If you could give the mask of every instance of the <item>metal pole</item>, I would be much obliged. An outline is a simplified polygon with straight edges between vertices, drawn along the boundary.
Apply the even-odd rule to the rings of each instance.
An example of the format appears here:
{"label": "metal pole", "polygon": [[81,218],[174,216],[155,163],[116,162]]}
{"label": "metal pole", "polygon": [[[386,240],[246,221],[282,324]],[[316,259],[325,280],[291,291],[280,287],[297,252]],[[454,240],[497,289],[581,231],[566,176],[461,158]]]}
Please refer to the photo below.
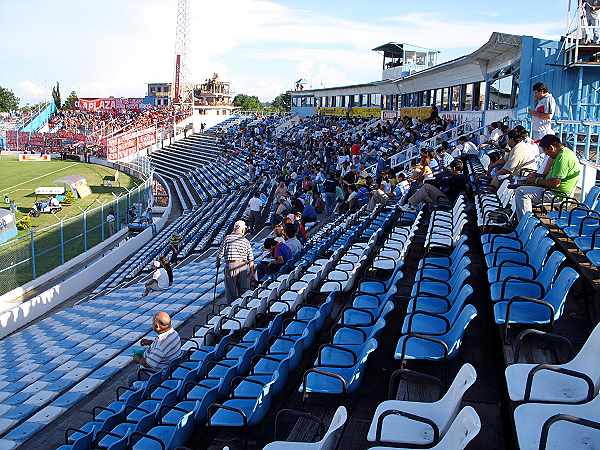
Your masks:
{"label": "metal pole", "polygon": [[88,212],[84,211],[83,216],[83,234],[84,248],[84,252],[87,251],[87,213]]}
{"label": "metal pole", "polygon": [[32,279],[36,279],[36,265],[35,256],[36,258],[35,251],[35,242],[34,229],[31,229],[30,233],[31,247],[31,259],[32,275]]}
{"label": "metal pole", "polygon": [[100,226],[101,232],[101,241],[104,241],[105,237],[104,224],[105,224],[104,217],[104,204],[101,204],[101,228]]}
{"label": "metal pole", "polygon": [[64,264],[64,237],[63,220],[61,220],[60,223],[60,259],[61,265]]}
{"label": "metal pole", "polygon": [[119,197],[117,197],[116,202],[116,222],[117,226],[115,231],[119,231],[121,229],[120,218]]}
{"label": "metal pole", "polygon": [[[126,202],[127,206],[127,211],[128,213],[130,208],[131,207],[130,202],[130,192],[128,189],[127,194]],[[126,224],[129,224],[129,215],[127,212],[126,216]]]}

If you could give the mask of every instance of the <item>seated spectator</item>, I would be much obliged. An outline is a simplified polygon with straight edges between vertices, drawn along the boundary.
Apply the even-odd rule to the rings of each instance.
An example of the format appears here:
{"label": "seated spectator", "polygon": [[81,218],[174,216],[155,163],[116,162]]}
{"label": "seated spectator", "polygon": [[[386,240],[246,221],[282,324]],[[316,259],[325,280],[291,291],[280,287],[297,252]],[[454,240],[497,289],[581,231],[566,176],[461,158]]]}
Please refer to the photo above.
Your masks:
{"label": "seated spectator", "polygon": [[172,286],[173,282],[173,271],[171,266],[166,256],[161,256],[159,259],[161,265],[164,269],[168,275],[169,287]]}
{"label": "seated spectator", "polygon": [[490,163],[488,167],[488,174],[492,177],[497,177],[497,171],[503,167],[505,163],[504,159],[499,152],[491,152],[488,156],[490,160]]}
{"label": "seated spectator", "polygon": [[405,174],[403,172],[399,172],[396,176],[396,185],[394,189],[394,193],[396,200],[400,200],[403,197],[409,192],[410,186]]}
{"label": "seated spectator", "polygon": [[295,219],[293,223],[296,225],[296,235],[302,244],[306,243],[307,237],[307,232],[305,226],[305,222],[301,213],[297,212],[295,214]]}
{"label": "seated spectator", "polygon": [[437,148],[435,159],[438,165],[438,173],[443,172],[449,169],[451,164],[454,159],[454,157],[448,153],[449,145],[447,141],[443,141],[441,145]]}
{"label": "seated spectator", "polygon": [[430,180],[424,183],[422,187],[417,190],[408,200],[408,207],[404,210],[414,210],[416,206],[422,203],[430,205],[436,205],[441,202],[454,204],[459,194],[465,190],[465,180],[463,172],[463,164],[461,160],[457,159],[451,163],[450,168],[451,170],[450,175],[440,177],[434,180]]}
{"label": "seated spectator", "polygon": [[301,242],[297,239],[296,235],[297,231],[297,226],[292,223],[287,223],[284,228],[286,237],[285,245],[291,250],[292,257],[294,257],[302,250],[302,246]]}
{"label": "seated spectator", "polygon": [[497,170],[497,176],[508,175],[519,176],[523,170],[536,171],[537,167],[538,147],[527,142],[528,134],[525,129],[514,129],[509,131],[508,136],[508,144],[510,151],[503,167]]}
{"label": "seated spectator", "polygon": [[550,168],[546,176],[535,173],[530,174],[527,179],[527,185],[516,188],[515,193],[515,204],[517,219],[519,220],[528,212],[532,212],[532,206],[540,204],[545,200],[545,196],[551,197],[556,196],[571,196],[580,176],[581,166],[575,153],[564,145],[556,135],[546,135],[540,141],[538,145],[548,157],[551,162]]}
{"label": "seated spectator", "polygon": [[389,199],[389,198],[385,191],[385,183],[381,182],[378,188],[374,190],[370,193],[369,202],[367,207],[369,211],[373,211],[376,207],[376,206],[380,204],[385,205]]}
{"label": "seated spectator", "polygon": [[280,221],[275,224],[273,231],[274,236],[274,240],[277,242],[284,242],[285,240],[283,223]]}
{"label": "seated spectator", "polygon": [[143,354],[134,356],[134,361],[142,366],[151,370],[156,371],[167,369],[171,363],[180,355],[181,345],[180,338],[176,330],[172,328],[171,317],[165,312],[161,311],[154,315],[152,327],[157,334],[154,339],[141,339],[140,344],[148,347]]}
{"label": "seated spectator", "polygon": [[286,244],[282,242],[278,242],[273,238],[267,238],[264,242],[264,247],[271,259],[262,261],[258,264],[257,271],[257,276],[259,281],[263,279],[268,274],[277,273],[282,266],[292,258],[292,252]]}
{"label": "seated spectator", "polygon": [[151,279],[145,283],[145,290],[142,296],[143,297],[147,296],[151,291],[158,292],[167,289],[169,286],[169,278],[167,273],[165,269],[161,265],[160,261],[154,260],[153,265],[154,271],[153,271]]}
{"label": "seated spectator", "polygon": [[305,204],[304,209],[301,215],[303,220],[307,223],[312,222],[316,222],[317,220],[317,212],[315,208],[312,204]]}
{"label": "seated spectator", "polygon": [[479,155],[479,152],[475,144],[469,140],[468,136],[464,135],[458,138],[458,144],[453,151],[451,155],[455,158],[458,158],[467,155]]}

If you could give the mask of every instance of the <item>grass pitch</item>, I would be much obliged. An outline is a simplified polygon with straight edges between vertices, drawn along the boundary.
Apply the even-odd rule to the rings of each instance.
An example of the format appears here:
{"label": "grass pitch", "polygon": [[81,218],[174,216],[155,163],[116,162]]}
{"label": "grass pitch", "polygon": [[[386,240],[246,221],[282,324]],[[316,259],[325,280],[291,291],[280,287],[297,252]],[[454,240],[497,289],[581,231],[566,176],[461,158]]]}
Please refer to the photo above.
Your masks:
{"label": "grass pitch", "polygon": [[[140,180],[121,172],[118,178],[119,184],[111,187],[103,187],[103,177],[115,175],[114,169],[98,165],[69,161],[53,161],[43,162],[27,161],[19,162],[16,157],[2,155],[0,159],[0,207],[9,208],[4,202],[5,194],[17,204],[17,220],[28,214],[36,199],[34,192],[37,187],[63,186],[57,180],[69,175],[78,175],[85,178],[92,194],[82,199],[76,198],[71,206],[63,206],[63,210],[55,214],[42,214],[38,217],[32,218],[32,231],[22,229],[16,238],[0,246],[0,295],[29,281],[33,278],[41,275],[84,252],[108,237],[111,231],[105,220],[109,207],[113,205],[117,196],[122,195],[116,212],[118,217],[114,231],[125,225],[127,207],[126,192],[135,188],[140,184]],[[138,201],[139,197],[133,195],[132,202]],[[82,216],[84,211],[87,213],[85,223]],[[103,214],[99,207],[105,203]]]}

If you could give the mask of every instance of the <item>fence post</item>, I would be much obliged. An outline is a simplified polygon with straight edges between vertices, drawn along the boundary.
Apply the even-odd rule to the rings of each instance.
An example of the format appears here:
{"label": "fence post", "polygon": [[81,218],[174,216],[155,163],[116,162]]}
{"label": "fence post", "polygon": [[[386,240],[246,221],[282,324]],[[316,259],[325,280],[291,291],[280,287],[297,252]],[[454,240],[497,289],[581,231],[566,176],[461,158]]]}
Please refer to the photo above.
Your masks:
{"label": "fence post", "polygon": [[101,218],[100,222],[101,238],[101,242],[103,242],[105,237],[104,224],[105,224],[104,217],[104,205],[102,202],[101,207]]}
{"label": "fence post", "polygon": [[36,259],[35,250],[35,233],[33,227],[30,232],[31,246],[31,257],[32,275],[32,279],[36,279],[36,262],[35,257]]}
{"label": "fence post", "polygon": [[129,211],[131,207],[130,200],[130,192],[128,189],[127,194],[126,202],[127,208],[126,220],[126,225],[130,224],[129,223]]}
{"label": "fence post", "polygon": [[63,224],[63,220],[61,220],[60,223],[60,259],[61,265],[64,264],[65,260],[64,255],[64,235]]}
{"label": "fence post", "polygon": [[117,197],[116,202],[116,230],[114,231],[120,231],[121,227],[120,218],[120,212],[119,203],[120,197]]}
{"label": "fence post", "polygon": [[84,248],[84,252],[88,251],[87,250],[87,211],[84,211],[83,218],[83,234]]}

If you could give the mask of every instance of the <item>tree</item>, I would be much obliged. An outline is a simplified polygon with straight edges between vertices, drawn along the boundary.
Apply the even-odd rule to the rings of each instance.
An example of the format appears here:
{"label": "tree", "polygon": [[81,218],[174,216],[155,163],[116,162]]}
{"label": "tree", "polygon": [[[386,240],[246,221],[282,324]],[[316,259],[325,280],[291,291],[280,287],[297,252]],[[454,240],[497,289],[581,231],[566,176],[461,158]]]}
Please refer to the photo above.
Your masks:
{"label": "tree", "polygon": [[0,112],[8,112],[16,110],[18,107],[20,99],[10,90],[0,86]]}
{"label": "tree", "polygon": [[239,94],[234,97],[233,102],[234,106],[239,107],[243,110],[259,110],[263,108],[257,96],[250,96],[243,94]]}
{"label": "tree", "polygon": [[291,95],[288,93],[283,93],[279,95],[273,100],[273,101],[271,105],[274,109],[281,111],[289,111],[291,108]]}
{"label": "tree", "polygon": [[52,96],[57,109],[61,109],[61,98],[60,91],[59,82],[57,82],[55,87],[52,88]]}
{"label": "tree", "polygon": [[71,91],[71,92],[63,105],[63,109],[73,109],[75,106],[75,104],[78,99],[78,97],[75,91]]}

